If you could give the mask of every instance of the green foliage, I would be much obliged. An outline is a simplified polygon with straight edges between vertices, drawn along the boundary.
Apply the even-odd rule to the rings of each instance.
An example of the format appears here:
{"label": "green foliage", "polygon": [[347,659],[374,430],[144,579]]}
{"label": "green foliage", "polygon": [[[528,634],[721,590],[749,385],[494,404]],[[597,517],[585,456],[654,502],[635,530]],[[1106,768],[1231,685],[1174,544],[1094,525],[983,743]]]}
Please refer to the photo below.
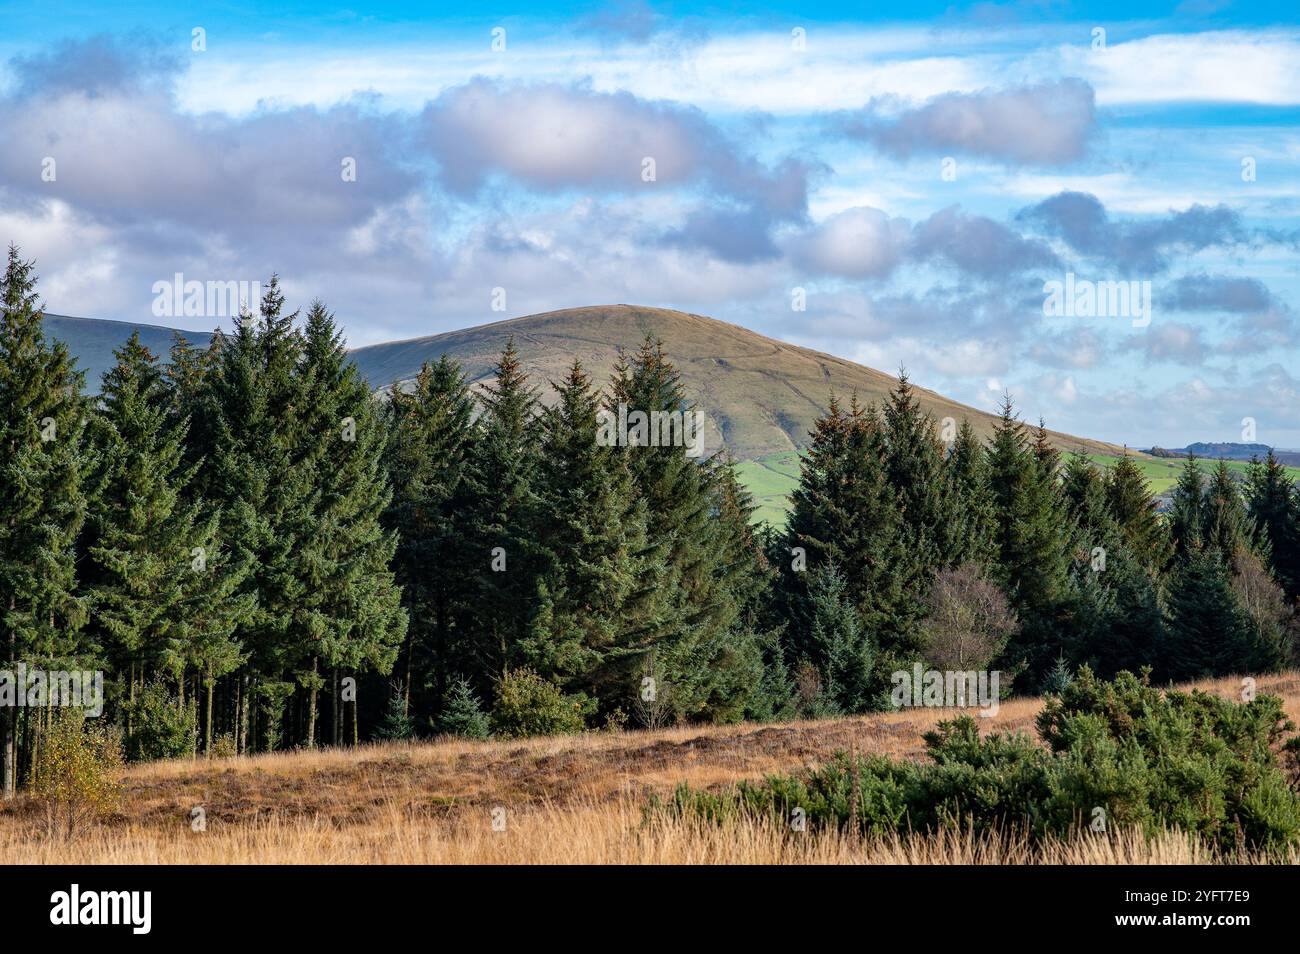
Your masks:
{"label": "green foliage", "polygon": [[[75,543],[85,517],[83,433],[87,407],[81,392],[83,382],[65,345],[47,342],[32,262],[23,260],[11,245],[0,286],[0,595],[0,644],[10,664],[75,658],[93,653],[93,647],[83,645],[78,635],[85,618],[85,599],[77,592]],[[0,752],[9,752],[14,742],[16,718],[12,707],[0,707]],[[3,794],[11,797],[15,783],[14,762],[3,760]]]}
{"label": "green foliage", "polygon": [[387,709],[383,719],[375,730],[375,739],[387,741],[397,741],[413,739],[415,733],[414,720],[410,717],[408,708],[402,694],[395,691],[390,697]]}
{"label": "green foliage", "polygon": [[450,684],[445,708],[434,724],[434,730],[440,734],[454,735],[475,739],[485,739],[490,735],[487,715],[483,711],[480,703],[468,681],[462,677],[456,677]]}
{"label": "green foliage", "polygon": [[498,682],[496,698],[490,720],[493,733],[506,738],[517,738],[578,732],[584,728],[585,699],[573,696],[566,696],[559,688],[529,669],[513,669],[505,672]]}
{"label": "green foliage", "polygon": [[162,681],[152,681],[137,689],[134,700],[126,702],[123,707],[130,728],[125,737],[125,751],[127,760],[133,762],[160,760],[192,755],[196,728],[196,718],[193,708],[183,704],[170,692]]}
{"label": "green foliage", "polygon": [[977,832],[1022,831],[1034,837],[1063,836],[1091,828],[1100,817],[1107,829],[1135,827],[1151,835],[1169,826],[1195,833],[1225,853],[1245,847],[1280,853],[1300,842],[1300,796],[1290,789],[1273,753],[1292,725],[1285,717],[1280,700],[1266,695],[1242,704],[1199,692],[1159,691],[1126,672],[1111,682],[1100,681],[1086,668],[1056,696],[1049,697],[1036,725],[1045,748],[1022,734],[981,737],[975,720],[966,716],[941,724],[924,739],[931,762],[894,761],[877,755],[855,760],[841,754],[828,764],[799,776],[779,776],[714,794],[678,788],[669,810],[715,818],[737,814],[769,815],[784,819],[800,807],[811,824],[844,828],[855,822],[863,833],[876,835],[955,828]]}
{"label": "green foliage", "polygon": [[41,732],[32,769],[31,793],[44,809],[47,834],[71,841],[88,823],[116,808],[121,796],[119,776],[122,762],[119,736],[110,726],[86,722],[79,710],[57,709],[52,714],[49,727]]}
{"label": "green foliage", "polygon": [[1072,667],[1068,665],[1063,657],[1058,657],[1057,662],[1044,678],[1042,686],[1043,694],[1060,696],[1073,682],[1074,674]]}

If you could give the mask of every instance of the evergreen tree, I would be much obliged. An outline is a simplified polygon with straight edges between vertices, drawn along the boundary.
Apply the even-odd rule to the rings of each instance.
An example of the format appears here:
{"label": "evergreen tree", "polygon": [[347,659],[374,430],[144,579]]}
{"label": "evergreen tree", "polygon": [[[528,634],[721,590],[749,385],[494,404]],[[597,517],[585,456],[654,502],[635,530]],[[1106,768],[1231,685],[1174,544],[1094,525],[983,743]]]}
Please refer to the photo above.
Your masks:
{"label": "evergreen tree", "polygon": [[793,493],[787,548],[781,566],[782,605],[788,621],[788,658],[795,660],[813,658],[816,649],[807,642],[813,620],[805,571],[833,563],[844,576],[846,595],[881,653],[905,662],[919,651],[917,624],[922,614],[924,591],[914,556],[909,552],[894,491],[885,476],[879,423],[874,414],[859,407],[855,399],[846,413],[833,398],[828,413],[816,423],[801,468],[799,485]]}
{"label": "evergreen tree", "polygon": [[213,337],[213,367],[200,402],[212,432],[212,446],[204,465],[204,494],[221,506],[221,537],[237,562],[248,561],[252,571],[245,586],[258,597],[256,609],[235,634],[250,653],[251,683],[248,694],[260,702],[262,744],[270,749],[280,742],[285,705],[293,692],[293,678],[302,671],[303,650],[314,640],[310,627],[308,567],[300,560],[300,538],[312,519],[313,500],[319,492],[314,467],[304,453],[303,421],[306,410],[300,370],[303,354],[303,336],[295,327],[296,313],[286,315],[277,277],[273,276],[262,297],[259,316],[240,315],[231,334],[219,332]]}
{"label": "evergreen tree", "polygon": [[844,578],[832,562],[818,567],[809,573],[809,599],[811,614],[811,626],[808,643],[815,655],[810,661],[821,670],[823,690],[842,712],[860,712],[868,709],[872,692],[875,656],[869,635],[865,632],[858,614],[847,598]]}
{"label": "evergreen tree", "polygon": [[464,557],[475,572],[474,619],[475,646],[467,664],[472,668],[475,687],[485,690],[515,664],[536,610],[537,578],[544,554],[539,536],[542,521],[537,490],[541,432],[539,427],[537,395],[522,367],[513,339],[508,340],[495,370],[495,383],[484,388],[481,430],[474,456],[474,484],[479,491],[472,505],[474,523],[471,546]]}
{"label": "evergreen tree", "polygon": [[1140,563],[1154,573],[1163,572],[1172,554],[1172,547],[1168,532],[1157,511],[1157,505],[1148,483],[1136,461],[1125,454],[1107,471],[1105,487],[1106,508],[1111,518],[1123,534],[1126,545]]}
{"label": "evergreen tree", "polygon": [[465,546],[472,533],[472,511],[483,490],[474,483],[473,455],[476,447],[473,400],[461,368],[444,354],[435,364],[424,363],[409,392],[394,385],[386,410],[389,434],[386,462],[393,496],[385,517],[387,527],[398,535],[394,564],[410,620],[406,644],[402,652],[406,692],[432,692],[424,708],[437,712],[445,707],[449,683],[456,671],[473,671],[462,662],[471,658],[474,649],[469,630],[476,576]]}
{"label": "evergreen tree", "polygon": [[[49,343],[43,333],[43,310],[38,300],[33,262],[22,260],[16,247],[10,246],[0,290],[0,654],[11,671],[21,662],[38,666],[61,662],[66,669],[94,650],[81,645],[77,633],[84,619],[83,605],[76,592],[75,543],[83,522],[86,503],[82,485],[84,463],[82,449],[85,403],[80,394],[82,380],[64,343]],[[0,706],[0,771],[3,797],[14,797],[19,761],[16,737],[17,709],[12,705]]]}
{"label": "evergreen tree", "polygon": [[1172,495],[1172,502],[1169,514],[1169,530],[1175,556],[1184,561],[1191,552],[1201,547],[1205,537],[1204,519],[1203,515],[1205,498],[1203,475],[1194,455],[1189,453]]}
{"label": "evergreen tree", "polygon": [[1259,542],[1249,519],[1242,494],[1226,462],[1220,459],[1214,469],[1204,496],[1201,521],[1205,545],[1215,548],[1230,561],[1240,549]]}
{"label": "evergreen tree", "polygon": [[1250,667],[1247,658],[1251,638],[1250,623],[1239,607],[1230,585],[1228,564],[1214,547],[1192,549],[1173,576],[1169,596],[1169,622],[1160,656],[1160,672],[1166,678],[1176,681],[1187,681],[1244,671]]}
{"label": "evergreen tree", "polygon": [[616,366],[607,410],[632,422],[632,415],[639,412],[649,421],[682,421],[681,440],[641,440],[637,430],[629,426],[629,445],[623,451],[632,474],[634,491],[646,503],[648,539],[657,549],[664,568],[662,587],[667,600],[655,654],[673,688],[672,702],[679,716],[694,719],[729,719],[744,708],[749,673],[754,673],[755,658],[753,635],[738,624],[744,607],[727,592],[727,579],[736,567],[735,537],[718,518],[721,506],[715,469],[688,455],[683,416],[695,411],[686,399],[677,371],[659,343],[648,336],[631,362]]}
{"label": "evergreen tree", "polygon": [[632,696],[634,675],[641,658],[656,642],[661,624],[660,577],[663,571],[656,550],[646,540],[646,502],[634,494],[626,457],[612,442],[600,440],[600,398],[580,364],[575,361],[564,381],[554,386],[558,401],[541,416],[543,447],[538,471],[539,503],[547,518],[544,561],[538,584],[538,609],[513,658],[568,692],[587,693],[598,698],[605,713],[627,705]]}
{"label": "evergreen tree", "polygon": [[1249,516],[1272,556],[1272,570],[1291,602],[1300,596],[1300,494],[1283,466],[1270,448],[1264,461],[1253,460],[1248,472],[1247,489],[1247,507]]}
{"label": "evergreen tree", "polygon": [[475,739],[486,739],[490,735],[488,718],[470,684],[464,677],[457,676],[450,681],[444,708],[434,724],[435,731],[439,734],[452,735]]}
{"label": "evergreen tree", "polygon": [[1094,546],[1103,545],[1116,539],[1116,525],[1108,509],[1106,498],[1107,483],[1085,454],[1076,451],[1067,460],[1062,479],[1062,492],[1067,509],[1077,529],[1079,543],[1089,550]]}
{"label": "evergreen tree", "polygon": [[990,482],[994,498],[996,551],[1001,578],[1012,599],[1023,626],[1006,649],[1004,668],[1014,671],[1026,665],[1034,679],[1046,671],[1062,651],[1066,636],[1064,615],[1072,549],[1066,506],[1056,479],[1057,455],[1046,439],[1046,430],[1040,427],[1032,446],[1008,396],[1005,401],[989,447]]}
{"label": "evergreen tree", "polygon": [[383,459],[387,435],[368,388],[347,353],[333,317],[318,300],[311,305],[304,328],[300,391],[302,395],[301,428],[296,452],[301,470],[309,476],[312,492],[306,506],[295,511],[302,522],[294,528],[300,584],[294,624],[299,643],[294,664],[299,683],[308,690],[305,745],[315,745],[318,689],[324,684],[320,667],[355,671],[365,669],[388,675],[406,634],[407,618],[390,565],[397,545],[396,534],[383,528],[379,519],[391,501]]}
{"label": "evergreen tree", "polygon": [[133,702],[138,686],[164,672],[180,684],[191,670],[201,677],[207,689],[204,750],[210,749],[214,682],[239,666],[244,658],[233,631],[251,613],[254,595],[238,592],[250,569],[245,561],[234,562],[222,551],[217,537],[218,517],[188,492],[196,469],[183,463],[186,425],[169,416],[170,396],[156,357],[134,336],[116,352],[117,364],[104,375],[99,414],[94,418],[91,433],[96,493],[89,508],[84,547],[89,558],[86,582],[94,634],[116,672],[129,677],[125,695]]}
{"label": "evergreen tree", "polygon": [[953,526],[958,528],[956,543],[957,562],[971,562],[986,564],[992,561],[994,549],[994,511],[986,453],[969,421],[964,418],[945,462],[944,480],[948,487],[948,493],[953,502]]}
{"label": "evergreen tree", "polygon": [[964,528],[947,485],[942,478],[944,465],[942,444],[937,439],[934,418],[922,411],[905,373],[900,371],[898,385],[890,394],[883,409],[881,440],[885,478],[892,487],[898,504],[901,529],[920,572],[929,577],[939,569],[956,565],[964,549]]}

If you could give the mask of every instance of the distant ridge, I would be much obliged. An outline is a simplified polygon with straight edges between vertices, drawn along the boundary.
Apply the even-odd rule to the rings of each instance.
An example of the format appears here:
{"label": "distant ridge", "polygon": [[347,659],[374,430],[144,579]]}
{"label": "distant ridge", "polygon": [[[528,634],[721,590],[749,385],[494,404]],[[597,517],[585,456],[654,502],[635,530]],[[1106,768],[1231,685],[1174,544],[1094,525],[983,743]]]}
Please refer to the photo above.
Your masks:
{"label": "distant ridge", "polygon": [[[661,340],[680,373],[688,395],[706,415],[706,451],[712,452],[726,446],[737,459],[746,460],[803,448],[815,421],[826,411],[832,391],[846,403],[855,392],[862,403],[881,403],[898,382],[894,376],[807,348],[785,343],[713,318],[666,309],[619,304],[568,309],[512,319],[446,333],[361,347],[351,352],[361,373],[376,391],[413,378],[423,363],[447,354],[459,362],[474,385],[486,384],[507,338],[514,336],[523,362],[545,401],[551,396],[550,382],[560,380],[576,357],[599,385],[605,386],[620,354],[632,354],[648,335]],[[78,358],[89,391],[98,392],[103,373],[113,365],[112,352],[137,331],[148,348],[165,358],[171,347],[175,330],[157,325],[46,314],[46,329],[51,337],[64,341]],[[917,387],[918,400],[936,418],[969,419],[981,437],[990,435],[996,416]],[[1110,455],[1125,453],[1121,446],[1052,431],[1051,438],[1058,449]],[[181,332],[195,344],[207,344],[211,333]]]}
{"label": "distant ridge", "polygon": [[[817,351],[772,339],[747,329],[704,316],[666,309],[619,304],[574,308],[500,321],[464,330],[363,347],[352,351],[359,368],[373,387],[382,388],[414,377],[422,363],[446,354],[458,360],[473,383],[487,382],[505,341],[513,335],[526,368],[547,395],[550,381],[559,380],[576,357],[600,385],[606,383],[619,355],[633,353],[647,334],[663,341],[670,358],[680,370],[684,386],[712,424],[707,446],[714,451],[724,443],[741,460],[802,448],[816,419],[825,412],[832,391],[846,403],[855,391],[863,403],[881,402],[898,381],[894,376]],[[920,403],[937,418],[969,419],[982,437],[990,433],[996,416],[917,387]],[[1082,449],[1093,454],[1123,454],[1121,446],[1052,431],[1053,443],[1064,450]]]}
{"label": "distant ridge", "polygon": [[[1213,442],[1195,442],[1184,447],[1171,449],[1154,447],[1147,451],[1153,457],[1185,457],[1190,453],[1200,458],[1239,461],[1248,461],[1254,457],[1262,459],[1267,455],[1270,449],[1269,445],[1258,443]],[[1291,466],[1300,466],[1300,451],[1273,448],[1274,456],[1280,463]]]}
{"label": "distant ridge", "polygon": [[[169,353],[177,330],[161,326],[103,319],[90,319],[45,313],[44,324],[47,335],[66,344],[71,352],[78,358],[78,368],[85,373],[87,391],[99,393],[103,374],[114,365],[113,351],[130,339],[132,332],[138,332],[144,345],[164,359]],[[184,336],[196,345],[206,346],[211,337],[211,333],[183,331]]]}

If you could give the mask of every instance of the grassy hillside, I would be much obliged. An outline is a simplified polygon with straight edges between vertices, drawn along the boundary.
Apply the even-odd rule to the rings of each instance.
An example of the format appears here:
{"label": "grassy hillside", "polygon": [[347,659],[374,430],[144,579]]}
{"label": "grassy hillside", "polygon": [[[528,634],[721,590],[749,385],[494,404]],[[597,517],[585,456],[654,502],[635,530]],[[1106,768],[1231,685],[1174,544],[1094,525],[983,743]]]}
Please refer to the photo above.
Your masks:
{"label": "grassy hillside", "polygon": [[[121,806],[106,821],[68,840],[46,838],[41,806],[28,794],[0,806],[0,864],[197,863],[778,863],[1147,863],[1215,860],[1204,847],[1176,834],[1152,842],[1121,832],[1032,847],[1014,838],[1002,842],[953,837],[920,837],[853,842],[829,831],[792,839],[787,831],[752,823],[709,825],[680,820],[648,824],[641,811],[652,796],[668,796],[679,783],[709,790],[826,761],[840,750],[915,759],[924,756],[922,736],[954,711],[931,708],[818,721],[600,733],[522,740],[477,742],[452,740],[292,752],[213,760],[180,760],[131,766],[125,773]],[[1040,699],[1008,699],[993,717],[978,720],[982,731],[1033,731]],[[1257,676],[1259,692],[1281,696],[1291,719],[1300,719],[1300,673]],[[1236,699],[1241,691],[1239,678],[1200,682],[1198,687]],[[190,827],[196,806],[203,808],[206,831]],[[506,822],[504,831],[492,829],[493,810]]]}
{"label": "grassy hillside", "polygon": [[[1184,459],[1143,457],[1137,460],[1138,465],[1150,484],[1153,494],[1162,494],[1173,489],[1177,482],[1178,476],[1185,463]],[[1249,466],[1249,461],[1225,461],[1230,471],[1245,477]],[[1091,459],[1101,466],[1112,466],[1116,458],[1104,455],[1090,455]],[[1218,460],[1200,459],[1202,470],[1207,474],[1218,465]],[[1286,467],[1287,473],[1293,481],[1300,481],[1300,467]]]}
{"label": "grassy hillside", "polygon": [[[797,452],[785,452],[761,457],[741,463],[737,468],[741,481],[754,496],[758,507],[754,516],[755,521],[765,521],[775,526],[784,525],[789,511],[789,496],[798,485],[799,459]],[[1177,459],[1165,459],[1135,456],[1137,464],[1148,481],[1153,496],[1173,490],[1184,461]],[[1119,458],[1115,455],[1089,454],[1090,459],[1101,468],[1112,467]],[[1247,462],[1226,461],[1230,470],[1244,477],[1249,466]],[[1287,467],[1286,471],[1293,480],[1300,482],[1300,467]],[[1202,460],[1201,464],[1207,474],[1218,461]]]}
{"label": "grassy hillside", "polygon": [[[620,353],[634,352],[647,334],[663,340],[690,396],[705,413],[709,423],[707,447],[711,452],[725,443],[735,457],[746,460],[802,448],[814,421],[824,413],[832,390],[846,401],[855,390],[863,402],[880,402],[897,381],[890,375],[816,351],[784,343],[715,319],[670,310],[621,305],[569,309],[509,320],[440,335],[363,347],[352,352],[362,372],[377,389],[414,376],[421,364],[448,353],[462,364],[473,382],[485,382],[508,337],[514,335],[525,366],[540,385],[560,378],[575,358],[580,359],[598,382],[606,382]],[[921,403],[937,418],[969,418],[982,436],[990,432],[994,417],[929,391],[917,390]],[[1091,453],[1114,453],[1122,450],[1111,444],[1054,433],[1057,445],[1069,451],[1080,447]]]}
{"label": "grassy hillside", "polygon": [[[98,393],[103,374],[114,365],[113,350],[126,343],[133,332],[139,332],[142,343],[156,354],[166,357],[173,343],[174,329],[159,326],[109,320],[80,318],[45,314],[45,329],[48,336],[65,343],[78,360],[77,367],[85,373],[87,391]],[[186,333],[186,337],[195,343],[206,343],[210,337],[207,333]]]}

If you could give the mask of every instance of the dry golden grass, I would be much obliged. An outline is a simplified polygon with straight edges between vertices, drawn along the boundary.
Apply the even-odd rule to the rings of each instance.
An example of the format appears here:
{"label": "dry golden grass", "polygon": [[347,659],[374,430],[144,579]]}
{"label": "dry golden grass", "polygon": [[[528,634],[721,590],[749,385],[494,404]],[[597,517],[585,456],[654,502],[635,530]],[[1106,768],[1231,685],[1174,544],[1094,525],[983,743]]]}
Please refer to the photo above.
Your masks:
{"label": "dry golden grass", "polygon": [[[819,763],[839,749],[917,758],[923,751],[922,734],[952,712],[920,711],[788,724],[681,728],[655,732],[600,733],[512,742],[443,741],[271,754],[212,761],[177,761],[134,766],[125,773],[122,810],[69,843],[45,838],[36,805],[22,798],[0,810],[0,863],[703,863],[1113,864],[1208,863],[1215,860],[1205,848],[1175,832],[1150,842],[1135,834],[1117,833],[1034,847],[1015,839],[979,841],[957,834],[855,843],[835,833],[791,833],[769,823],[739,821],[717,826],[689,820],[645,819],[641,811],[651,794],[666,794],[680,782],[706,789]],[[1004,705],[996,717],[979,720],[984,731],[1031,730],[1040,702],[1026,698]],[[1300,723],[1300,673],[1259,678],[1258,689],[1284,697],[1291,718]],[[1241,681],[1228,679],[1199,685],[1236,698]],[[205,810],[207,831],[192,832],[189,813],[197,805]],[[493,831],[493,808],[505,809],[506,831]]]}

